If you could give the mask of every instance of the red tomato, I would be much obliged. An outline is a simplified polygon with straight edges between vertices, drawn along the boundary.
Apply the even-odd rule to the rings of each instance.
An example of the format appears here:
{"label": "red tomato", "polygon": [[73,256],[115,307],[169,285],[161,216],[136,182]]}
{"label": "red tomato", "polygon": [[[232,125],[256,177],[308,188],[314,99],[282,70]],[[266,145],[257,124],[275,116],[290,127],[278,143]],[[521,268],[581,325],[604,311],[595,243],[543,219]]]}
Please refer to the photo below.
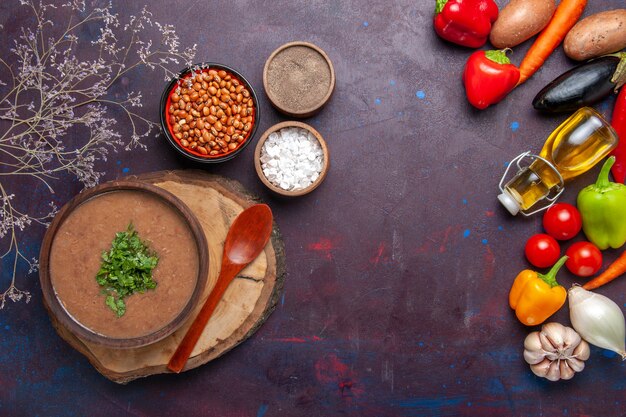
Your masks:
{"label": "red tomato", "polygon": [[601,269],[603,259],[601,251],[593,244],[589,242],[583,241],[574,243],[567,249],[566,254],[569,258],[565,264],[569,271],[578,276],[583,277],[588,277],[597,273]]}
{"label": "red tomato", "polygon": [[582,228],[582,219],[579,211],[572,205],[565,203],[557,203],[549,208],[545,213],[543,219],[543,226],[546,232],[551,236],[559,240],[567,240],[576,236]]}
{"label": "red tomato", "polygon": [[554,265],[560,256],[560,247],[557,241],[551,236],[544,234],[535,234],[527,242],[525,246],[525,255],[529,262],[536,267],[541,268],[546,268]]}

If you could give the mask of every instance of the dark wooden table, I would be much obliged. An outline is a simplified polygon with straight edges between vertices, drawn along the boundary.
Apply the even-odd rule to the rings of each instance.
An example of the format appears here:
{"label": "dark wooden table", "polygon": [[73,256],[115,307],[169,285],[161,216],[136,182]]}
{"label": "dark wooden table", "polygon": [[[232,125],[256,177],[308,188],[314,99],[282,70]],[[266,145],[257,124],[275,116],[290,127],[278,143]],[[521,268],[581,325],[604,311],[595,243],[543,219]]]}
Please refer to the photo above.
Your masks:
{"label": "dark wooden table", "polygon": [[[541,217],[513,218],[496,202],[497,186],[506,162],[523,151],[540,149],[546,137],[567,115],[543,117],[533,111],[530,101],[545,84],[573,65],[559,48],[535,77],[497,106],[477,112],[466,101],[459,76],[470,51],[442,42],[432,30],[433,1],[187,1],[155,1],[149,7],[157,21],[175,24],[183,45],[198,43],[197,61],[218,61],[240,70],[252,82],[260,97],[262,118],[257,137],[270,125],[286,119],[271,108],[262,87],[262,64],[274,49],[287,41],[306,40],[321,46],[333,61],[337,76],[337,89],[326,109],[308,121],[327,139],[333,165],[324,184],[311,195],[291,200],[278,199],[262,186],[253,169],[253,146],[232,161],[205,170],[238,180],[271,205],[285,241],[288,272],[283,296],[274,314],[250,340],[215,362],[184,374],[152,377],[119,386],[102,377],[54,332],[43,307],[38,278],[20,269],[21,287],[33,293],[30,303],[9,303],[0,313],[0,416],[158,416],[387,416],[626,416],[626,367],[615,355],[594,347],[585,371],[566,383],[552,383],[534,376],[522,358],[523,340],[530,330],[519,323],[508,307],[507,293],[516,274],[528,266],[522,254],[526,238],[541,230]],[[148,140],[148,151],[119,152],[108,159],[104,181],[156,170],[190,167],[173,153],[163,137]],[[131,74],[120,88],[143,92],[143,114],[156,121],[163,77],[140,72]],[[20,27],[32,24],[32,17],[13,0],[0,4],[0,22],[3,26],[0,51],[5,58]],[[48,195],[25,180],[12,185],[16,193],[33,193],[23,210],[36,210]],[[44,229],[32,227],[20,243],[29,257],[37,257]],[[579,189],[594,180],[598,167],[569,185],[561,201],[574,202]],[[82,189],[73,181],[57,185],[53,198],[60,206]],[[599,291],[625,306],[626,279]],[[622,0],[598,0],[589,3],[585,15],[624,5]],[[143,3],[114,1],[114,10],[124,16],[139,12]],[[2,288],[8,285],[12,263],[2,262]],[[610,118],[614,97],[595,107]],[[515,48],[512,61],[519,63],[529,45]],[[554,319],[569,324],[566,307]],[[120,118],[119,131],[126,135],[131,126]],[[565,272],[560,279],[568,287],[575,279]],[[618,254],[610,251],[605,255],[605,265]]]}

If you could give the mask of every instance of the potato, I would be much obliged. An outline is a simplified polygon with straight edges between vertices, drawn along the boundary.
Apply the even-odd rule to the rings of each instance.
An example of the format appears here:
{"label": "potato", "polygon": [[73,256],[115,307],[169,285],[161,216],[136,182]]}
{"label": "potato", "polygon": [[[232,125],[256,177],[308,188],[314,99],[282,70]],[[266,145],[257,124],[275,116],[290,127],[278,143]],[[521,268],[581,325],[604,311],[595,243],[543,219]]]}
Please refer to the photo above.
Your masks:
{"label": "potato", "polygon": [[617,9],[598,13],[587,17],[578,22],[570,31],[567,35],[564,41],[564,49],[567,56],[575,60],[585,60],[621,50],[626,47],[626,9]]}
{"label": "potato", "polygon": [[490,36],[490,40],[493,46],[500,49],[513,47],[527,40],[541,31],[549,22],[556,8],[556,4],[555,0],[511,0],[500,12],[498,18],[494,24]]}

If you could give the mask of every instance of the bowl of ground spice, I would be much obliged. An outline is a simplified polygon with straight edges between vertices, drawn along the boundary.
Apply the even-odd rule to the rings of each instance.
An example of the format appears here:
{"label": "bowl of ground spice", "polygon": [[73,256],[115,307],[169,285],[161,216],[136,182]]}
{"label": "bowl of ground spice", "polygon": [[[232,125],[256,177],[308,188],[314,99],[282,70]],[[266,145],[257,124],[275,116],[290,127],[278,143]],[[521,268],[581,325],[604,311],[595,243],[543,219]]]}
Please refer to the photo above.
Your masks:
{"label": "bowl of ground spice", "polygon": [[308,194],[317,188],[324,180],[329,169],[330,163],[327,145],[321,135],[312,127],[304,123],[295,121],[287,121],[272,126],[262,135],[257,144],[254,157],[256,171],[261,181],[272,191],[283,196],[293,197]]}
{"label": "bowl of ground spice", "polygon": [[263,78],[264,88],[269,99],[273,106],[286,115],[298,118],[305,118],[316,114],[329,100],[334,90],[335,84],[335,72],[331,61],[326,53],[320,48],[308,42],[290,42],[276,49],[267,60],[264,67]]}
{"label": "bowl of ground spice", "polygon": [[161,127],[168,141],[180,155],[199,163],[218,163],[232,159],[246,147],[255,134],[259,120],[259,108],[256,94],[250,83],[237,71],[224,65],[213,63],[202,63],[182,70],[166,87],[161,98],[160,113]]}

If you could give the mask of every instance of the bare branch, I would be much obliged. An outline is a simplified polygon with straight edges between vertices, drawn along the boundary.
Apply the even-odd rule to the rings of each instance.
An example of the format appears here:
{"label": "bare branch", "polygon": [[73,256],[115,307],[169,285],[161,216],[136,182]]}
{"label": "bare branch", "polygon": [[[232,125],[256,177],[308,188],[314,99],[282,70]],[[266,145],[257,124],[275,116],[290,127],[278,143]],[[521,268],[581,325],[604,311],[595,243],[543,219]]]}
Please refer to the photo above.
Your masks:
{"label": "bare branch", "polygon": [[[48,213],[24,213],[19,210],[19,195],[7,189],[16,177],[31,178],[44,184],[52,195],[58,174],[69,173],[85,187],[96,186],[104,174],[96,168],[111,152],[147,147],[141,140],[160,127],[157,123],[137,113],[133,108],[142,107],[140,91],[131,93],[123,100],[111,99],[109,90],[123,75],[139,67],[162,71],[166,78],[175,74],[167,65],[191,65],[196,47],[182,49],[173,26],[155,22],[146,7],[136,16],[129,16],[124,24],[114,12],[110,2],[103,7],[87,6],[84,0],[70,0],[58,7],[66,9],[67,22],[53,22],[46,15],[57,6],[42,0],[17,0],[32,12],[34,27],[21,27],[21,34],[11,50],[11,59],[0,59],[0,66],[8,69],[5,73],[10,79],[0,79],[0,86],[3,90],[0,100],[0,119],[9,122],[0,133],[0,239],[4,252],[0,259],[10,258],[12,266],[11,281],[7,289],[0,293],[0,310],[8,300],[29,302],[30,294],[17,288],[15,283],[20,265],[27,266],[30,274],[38,269],[37,259],[29,259],[20,248],[20,234],[33,225],[47,226],[58,210],[52,202]],[[100,57],[94,60],[82,60],[75,54],[80,41],[79,35],[86,24],[99,26],[99,36],[92,43],[100,48]],[[116,118],[108,114],[110,108],[121,109],[130,121],[133,134],[123,136],[116,130]],[[74,129],[86,129],[83,142],[67,140]],[[60,35],[51,38],[55,24],[61,26]],[[131,39],[122,44],[119,39]]]}

